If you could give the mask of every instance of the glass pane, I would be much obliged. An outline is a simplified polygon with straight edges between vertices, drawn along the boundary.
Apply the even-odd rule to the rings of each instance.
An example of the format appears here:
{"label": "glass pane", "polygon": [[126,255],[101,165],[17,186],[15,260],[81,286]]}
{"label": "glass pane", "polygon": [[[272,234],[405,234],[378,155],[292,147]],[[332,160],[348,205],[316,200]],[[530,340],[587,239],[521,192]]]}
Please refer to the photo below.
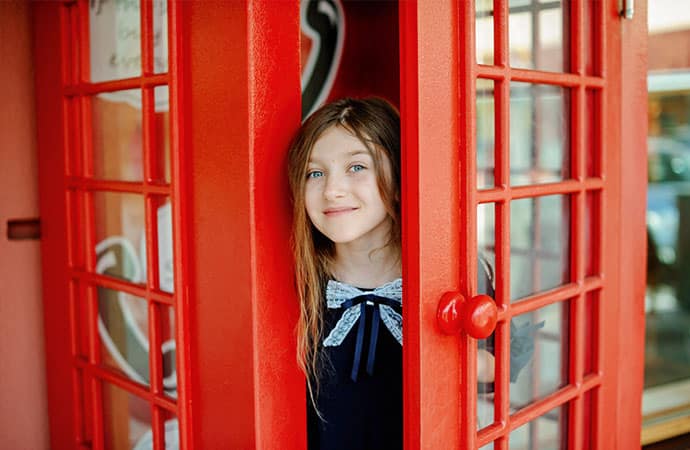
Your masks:
{"label": "glass pane", "polygon": [[601,115],[601,91],[589,90],[585,90],[585,119],[584,126],[585,130],[584,139],[584,146],[586,170],[585,175],[588,177],[597,177],[601,175],[601,170],[600,163],[602,150],[601,147],[601,126],[602,122]]}
{"label": "glass pane", "polygon": [[154,58],[153,65],[155,73],[164,73],[168,71],[168,21],[167,0],[153,0],[153,41],[154,50],[153,54]]}
{"label": "glass pane", "polygon": [[149,347],[148,304],[144,299],[122,292],[104,288],[98,288],[99,331],[103,364],[119,371],[132,380],[140,384],[149,385]]}
{"label": "glass pane", "polygon": [[509,445],[511,450],[558,450],[567,448],[567,407],[557,407],[545,414],[513,431],[510,435]]}
{"label": "glass pane", "polygon": [[[152,262],[158,265],[158,288],[164,292],[173,293],[174,289],[174,281],[172,227],[172,206],[168,197],[153,197],[153,207],[155,210],[155,218],[158,242],[158,254],[157,261]],[[142,244],[140,251],[143,264],[142,268],[145,280],[147,277],[147,268],[145,263],[147,256],[146,246]]]}
{"label": "glass pane", "polygon": [[585,255],[583,255],[585,259],[585,272],[586,276],[598,275],[600,271],[601,229],[601,192],[591,191],[586,193],[585,208]]}
{"label": "glass pane", "polygon": [[511,86],[510,111],[510,145],[511,185],[519,185],[560,181],[569,177],[569,95],[565,88],[555,86],[513,82]]}
{"label": "glass pane", "polygon": [[129,181],[141,181],[143,177],[142,146],[142,108],[141,91],[137,89],[98,94],[92,100],[92,140],[94,165],[93,172],[95,178]]}
{"label": "glass pane", "polygon": [[475,0],[475,4],[476,22],[475,26],[476,38],[476,57],[478,63],[490,65],[494,64],[494,31],[493,8],[493,0]]}
{"label": "glass pane", "polygon": [[[179,422],[175,415],[171,413],[163,411],[162,413],[164,417],[164,448],[167,450],[177,450],[180,448],[179,439]],[[151,450],[154,448],[153,433],[150,427],[141,438],[137,441],[133,450]]]}
{"label": "glass pane", "polygon": [[569,302],[558,302],[528,313],[517,316],[512,320],[510,352],[511,368],[510,403],[511,413],[554,392],[566,384],[567,380],[568,360],[568,325],[569,317],[568,308]]}
{"label": "glass pane", "polygon": [[96,232],[96,253],[97,259],[96,272],[127,280],[134,283],[146,283],[146,267],[145,252],[146,240],[144,224],[144,201],[142,195],[107,192],[94,192],[94,209]]}
{"label": "glass pane", "polygon": [[477,150],[477,186],[480,188],[489,188],[494,186],[494,171],[495,131],[494,84],[494,80],[477,79],[477,91],[476,104],[477,120],[476,142]]}
{"label": "glass pane", "polygon": [[162,342],[161,346],[163,369],[163,386],[166,394],[171,397],[176,398],[177,394],[176,350],[175,331],[175,316],[173,307],[162,306],[158,309],[161,311],[160,321],[160,325],[162,333]]}
{"label": "glass pane", "polygon": [[145,448],[137,445],[151,427],[151,407],[146,401],[124,390],[107,383],[103,383],[103,411],[104,449],[109,450],[120,450],[141,449]]}
{"label": "glass pane", "polygon": [[690,282],[685,274],[690,273],[690,236],[684,230],[690,229],[690,134],[687,126],[690,115],[690,87],[683,92],[650,93],[650,122],[647,213],[648,266],[646,310],[647,314],[647,327],[645,388],[690,379],[690,354],[687,350],[690,339]]}
{"label": "glass pane", "polygon": [[585,347],[584,370],[585,375],[598,372],[598,361],[599,349],[601,345],[600,340],[600,331],[599,300],[601,293],[598,291],[586,293],[585,302],[585,315],[586,319],[584,324],[585,330],[584,336],[585,342]]}
{"label": "glass pane", "polygon": [[154,134],[152,137],[153,141],[152,150],[154,154],[152,171],[154,175],[154,180],[170,183],[171,178],[170,153],[170,125],[169,102],[169,91],[168,86],[158,86],[154,89],[155,111],[153,126]]}
{"label": "glass pane", "polygon": [[[144,201],[142,195],[107,192],[95,192],[94,197],[94,208],[97,240],[96,251],[97,261],[96,272],[123,279],[134,283],[145,283],[147,279],[147,262]],[[169,196],[153,197],[154,218],[158,241],[158,286],[163,292],[173,293],[174,287],[173,251],[171,205]]]}
{"label": "glass pane", "polygon": [[95,82],[139,76],[141,72],[141,51],[140,4],[139,0],[130,0],[112,1],[98,0],[89,2],[89,28],[90,66],[91,81]]}
{"label": "glass pane", "polygon": [[563,30],[569,29],[564,25],[563,10],[561,1],[538,2],[534,0],[519,1],[511,0],[509,4],[509,29],[510,63],[512,67],[561,72],[566,70],[567,52],[568,45],[566,32],[565,42]]}
{"label": "glass pane", "polygon": [[510,257],[511,283],[511,300],[519,300],[535,293],[553,288],[565,283],[569,280],[570,227],[569,198],[563,194],[533,198],[529,198],[512,201],[510,207],[510,225],[511,247]]}

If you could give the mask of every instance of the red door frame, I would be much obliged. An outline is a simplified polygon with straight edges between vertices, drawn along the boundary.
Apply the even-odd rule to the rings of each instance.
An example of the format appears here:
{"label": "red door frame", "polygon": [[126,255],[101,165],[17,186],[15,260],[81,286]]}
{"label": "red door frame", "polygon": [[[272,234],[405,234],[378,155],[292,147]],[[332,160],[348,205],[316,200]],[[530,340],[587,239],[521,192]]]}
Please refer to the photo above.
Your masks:
{"label": "red door frame", "polygon": [[[181,396],[178,405],[182,448],[212,448],[231,445],[246,448],[304,448],[304,384],[294,362],[295,305],[291,279],[289,247],[289,206],[285,195],[284,152],[288,138],[299,122],[299,18],[294,4],[266,1],[173,3],[170,8],[171,60],[169,81],[173,103],[173,215],[175,224],[177,335],[180,352]],[[401,2],[401,104],[406,123],[405,142],[418,142],[418,148],[439,149],[439,157],[423,158],[415,148],[407,148],[404,165],[406,266],[405,429],[406,448],[469,448],[476,444],[474,416],[462,414],[476,402],[474,364],[461,365],[460,361],[474,361],[476,346],[467,338],[444,338],[435,331],[436,303],[442,292],[454,288],[471,294],[475,277],[474,254],[474,185],[450,168],[461,167],[466,176],[474,159],[471,122],[461,120],[458,98],[471,115],[474,99],[463,94],[472,91],[473,53],[459,51],[460,36],[469,36],[473,26],[465,2],[443,1],[428,9],[420,2]],[[593,411],[598,439],[593,448],[635,448],[639,443],[640,411],[644,317],[644,206],[646,166],[646,134],[645,5],[639,5],[634,21],[620,21],[615,0],[605,3],[602,41],[608,50],[606,56],[603,146],[608,150],[605,154],[606,217],[602,229],[603,283],[611,301],[602,302],[599,407]],[[53,448],[79,448],[81,398],[74,394],[81,380],[74,375],[68,290],[67,231],[64,154],[69,143],[65,135],[63,101],[71,53],[62,45],[66,21],[59,11],[74,1],[33,3],[35,44],[37,111],[42,226],[43,278],[51,438]],[[464,219],[435,220],[423,213],[434,205],[462,211]],[[440,173],[450,180],[442,189],[424,183]],[[453,242],[463,229],[463,238],[449,251],[442,242]],[[459,382],[428,384],[439,376]]]}

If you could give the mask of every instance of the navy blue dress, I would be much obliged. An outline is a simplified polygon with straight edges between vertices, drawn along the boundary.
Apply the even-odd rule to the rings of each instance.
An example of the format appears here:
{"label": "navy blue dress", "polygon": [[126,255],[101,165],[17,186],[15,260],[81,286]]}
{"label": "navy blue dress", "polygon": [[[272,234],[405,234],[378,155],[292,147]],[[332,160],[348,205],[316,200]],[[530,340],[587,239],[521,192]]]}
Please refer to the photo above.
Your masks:
{"label": "navy blue dress", "polygon": [[[356,380],[351,379],[358,332],[357,324],[352,328],[339,346],[320,346],[322,373],[317,400],[317,406],[324,420],[318,417],[308,398],[308,450],[402,450],[402,346],[385,326],[380,321],[379,326],[372,374],[367,371],[367,359],[376,305],[365,304],[365,323],[362,356]],[[325,309],[324,326],[327,335],[335,326],[345,311],[341,309]]]}
{"label": "navy blue dress", "polygon": [[[311,401],[307,398],[308,450],[399,450],[403,449],[402,368],[402,346],[380,319],[375,311],[379,306],[365,303],[363,308],[365,318],[360,350],[361,356],[356,377],[353,371],[359,331],[355,324],[338,346],[319,346],[322,373],[316,405],[324,420],[318,417]],[[533,333],[544,324],[531,325],[527,323],[517,327],[511,319],[510,370],[511,382],[515,381],[519,373],[530,361],[534,352]],[[493,278],[490,266],[482,264],[478,273],[478,292],[494,296]],[[335,309],[327,308],[324,300],[324,329],[326,335],[336,327],[348,306]],[[373,367],[367,367],[372,324],[379,322]],[[488,339],[479,341],[478,346],[494,354],[494,338],[493,333]],[[479,383],[478,389],[479,393],[493,392],[493,383]],[[395,311],[402,315],[401,308],[396,306]],[[372,290],[356,288],[363,292]]]}

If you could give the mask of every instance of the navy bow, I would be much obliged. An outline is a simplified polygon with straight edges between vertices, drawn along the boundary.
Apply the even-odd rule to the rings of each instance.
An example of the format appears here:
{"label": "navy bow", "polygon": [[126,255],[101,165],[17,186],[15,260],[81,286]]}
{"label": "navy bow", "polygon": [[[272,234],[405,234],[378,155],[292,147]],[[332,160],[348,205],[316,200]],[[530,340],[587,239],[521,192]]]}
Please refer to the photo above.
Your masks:
{"label": "navy bow", "polygon": [[351,373],[351,379],[356,382],[363,350],[364,337],[366,324],[366,304],[374,304],[371,330],[368,353],[366,370],[369,375],[373,375],[380,320],[380,312],[379,305],[385,305],[397,310],[401,309],[400,302],[395,300],[373,294],[365,294],[346,300],[341,303],[340,307],[346,310],[356,305],[360,304],[360,314],[353,365]]}

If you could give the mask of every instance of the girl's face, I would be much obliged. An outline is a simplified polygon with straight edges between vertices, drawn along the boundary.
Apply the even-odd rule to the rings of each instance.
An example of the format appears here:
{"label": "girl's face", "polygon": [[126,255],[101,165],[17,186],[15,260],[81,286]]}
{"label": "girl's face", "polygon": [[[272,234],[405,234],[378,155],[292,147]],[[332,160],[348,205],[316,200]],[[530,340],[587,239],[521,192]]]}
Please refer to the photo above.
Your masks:
{"label": "girl's face", "polygon": [[[315,143],[309,159],[305,189],[305,204],[308,216],[316,228],[334,243],[354,245],[368,250],[384,246],[388,239],[392,223],[380,194],[377,182],[377,175],[373,159],[366,146],[356,137],[340,126],[333,126],[325,131]],[[384,179],[390,180],[391,172],[390,163],[384,153]]]}

